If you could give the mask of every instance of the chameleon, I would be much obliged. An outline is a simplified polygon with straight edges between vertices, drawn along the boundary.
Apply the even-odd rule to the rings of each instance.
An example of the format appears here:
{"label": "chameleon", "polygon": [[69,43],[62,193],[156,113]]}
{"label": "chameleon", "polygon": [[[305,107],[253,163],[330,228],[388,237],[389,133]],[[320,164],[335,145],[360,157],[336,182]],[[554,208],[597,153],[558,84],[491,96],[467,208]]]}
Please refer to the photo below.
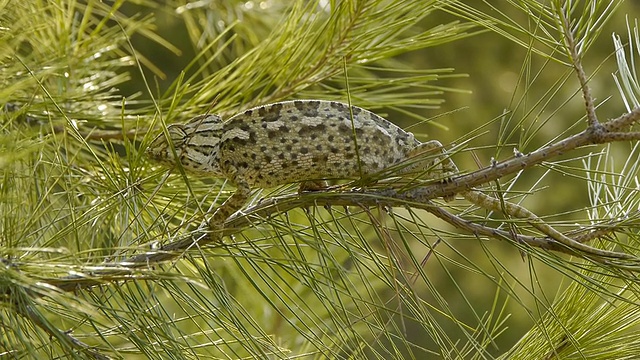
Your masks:
{"label": "chameleon", "polygon": [[[253,188],[268,188],[291,183],[300,183],[300,190],[318,190],[324,188],[328,179],[358,179],[406,162],[411,165],[401,168],[400,172],[423,170],[430,178],[445,181],[447,177],[458,173],[458,169],[437,139],[420,143],[411,132],[404,130],[380,116],[362,108],[334,101],[312,100],[294,100],[260,106],[246,110],[225,120],[214,114],[198,115],[185,123],[174,123],[167,127],[168,139],[163,132],[151,142],[146,151],[151,159],[165,166],[174,167],[179,162],[185,171],[193,174],[228,179],[237,190],[217,208],[209,221],[211,239],[217,241],[226,220],[245,205]],[[621,258],[624,254],[595,248],[572,239],[556,230],[526,208],[516,204],[503,201],[472,189],[459,193],[468,201],[488,210],[502,212],[514,217],[526,219],[528,223],[549,237],[575,251],[589,255]],[[438,151],[441,156],[426,161],[410,162],[421,155]]]}

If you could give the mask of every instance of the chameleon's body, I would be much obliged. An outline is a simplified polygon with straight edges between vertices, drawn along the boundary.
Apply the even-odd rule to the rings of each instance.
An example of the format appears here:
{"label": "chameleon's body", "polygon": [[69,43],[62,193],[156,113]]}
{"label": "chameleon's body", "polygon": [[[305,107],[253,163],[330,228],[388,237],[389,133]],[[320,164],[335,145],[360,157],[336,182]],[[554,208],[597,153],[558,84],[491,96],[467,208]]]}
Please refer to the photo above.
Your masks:
{"label": "chameleon's body", "polygon": [[[266,188],[291,183],[301,183],[302,189],[320,186],[325,179],[351,179],[373,174],[405,161],[411,164],[401,171],[420,171],[432,178],[444,179],[457,172],[457,167],[444,153],[441,143],[434,140],[423,143],[417,141],[412,133],[404,131],[387,120],[367,110],[337,102],[314,100],[297,100],[266,105],[247,110],[224,121],[216,115],[197,116],[185,124],[173,124],[167,127],[171,144],[162,133],[150,145],[147,152],[152,159],[169,166],[177,165],[176,154],[184,170],[197,174],[228,179],[238,188],[215,212],[209,223],[214,238],[218,237],[226,219],[245,204],[252,188]],[[620,254],[594,248],[576,241],[557,231],[524,207],[497,199],[472,190],[460,193],[464,198],[480,207],[525,219],[533,226],[551,238],[568,247],[592,255],[616,257]],[[426,161],[411,163],[412,158],[436,150],[440,155]]]}
{"label": "chameleon's body", "polygon": [[[348,179],[374,173],[407,159],[410,152],[421,145],[414,136],[374,113],[352,106],[353,119],[348,106],[339,102],[319,101],[288,101],[254,108],[234,116],[223,122],[217,115],[206,115],[195,118],[185,124],[175,124],[167,127],[183,168],[187,171],[229,179],[236,184],[246,181],[251,188],[267,188],[283,184],[325,179]],[[150,147],[149,153],[153,159],[171,165],[175,163],[173,152],[161,134]]]}

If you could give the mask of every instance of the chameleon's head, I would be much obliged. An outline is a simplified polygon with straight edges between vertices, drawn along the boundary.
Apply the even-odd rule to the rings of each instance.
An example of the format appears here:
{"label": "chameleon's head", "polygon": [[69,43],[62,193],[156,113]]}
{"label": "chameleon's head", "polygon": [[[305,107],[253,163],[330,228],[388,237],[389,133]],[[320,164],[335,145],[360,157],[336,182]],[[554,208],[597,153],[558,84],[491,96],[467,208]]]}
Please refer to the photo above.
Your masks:
{"label": "chameleon's head", "polygon": [[217,165],[211,161],[218,151],[223,122],[220,117],[216,115],[202,115],[194,118],[184,124],[172,124],[167,127],[167,131],[169,135],[168,140],[164,133],[159,134],[151,143],[145,153],[153,160],[169,167],[176,165],[176,155],[184,169],[190,172],[210,174],[216,174],[220,170],[211,167]]}

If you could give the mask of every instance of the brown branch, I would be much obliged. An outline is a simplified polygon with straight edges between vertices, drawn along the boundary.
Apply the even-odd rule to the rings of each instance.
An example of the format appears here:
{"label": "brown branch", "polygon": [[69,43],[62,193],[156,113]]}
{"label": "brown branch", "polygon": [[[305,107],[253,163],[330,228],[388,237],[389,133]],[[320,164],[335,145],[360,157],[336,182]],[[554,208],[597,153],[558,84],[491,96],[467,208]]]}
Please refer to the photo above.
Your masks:
{"label": "brown branch", "polygon": [[470,190],[474,187],[499,179],[505,176],[533,166],[583,146],[621,141],[640,140],[640,132],[621,132],[620,130],[631,126],[640,120],[640,108],[636,108],[630,112],[603,124],[598,130],[594,131],[590,128],[570,137],[527,154],[523,154],[491,165],[468,174],[452,177],[446,185],[438,184],[428,185],[416,190],[416,201],[426,201],[436,198],[450,196],[457,193]]}
{"label": "brown branch", "polygon": [[[373,207],[377,206],[392,207],[409,207],[425,210],[455,227],[473,234],[504,240],[514,241],[536,248],[576,255],[575,251],[549,238],[513,234],[509,231],[497,229],[473,223],[447,211],[434,204],[430,200],[415,202],[423,187],[408,192],[400,193],[390,190],[371,192],[353,190],[347,191],[334,191],[287,195],[265,199],[255,205],[233,215],[225,223],[223,237],[232,236],[241,232],[248,227],[253,227],[274,215],[285,213],[294,209],[309,207],[311,203],[315,206],[348,206]],[[110,282],[144,278],[136,275],[141,268],[146,268],[178,258],[191,249],[211,245],[221,247],[228,246],[224,244],[213,243],[207,231],[199,229],[165,245],[159,249],[136,255],[122,261],[104,264],[86,269],[86,274],[70,276],[44,281],[64,291],[69,291],[96,286]],[[630,261],[614,263],[609,259],[598,259],[582,254],[578,254],[582,257],[598,262],[620,267],[633,269],[634,262]],[[581,242],[596,238],[588,233],[578,236]],[[438,184],[434,187],[445,187],[449,184]]]}

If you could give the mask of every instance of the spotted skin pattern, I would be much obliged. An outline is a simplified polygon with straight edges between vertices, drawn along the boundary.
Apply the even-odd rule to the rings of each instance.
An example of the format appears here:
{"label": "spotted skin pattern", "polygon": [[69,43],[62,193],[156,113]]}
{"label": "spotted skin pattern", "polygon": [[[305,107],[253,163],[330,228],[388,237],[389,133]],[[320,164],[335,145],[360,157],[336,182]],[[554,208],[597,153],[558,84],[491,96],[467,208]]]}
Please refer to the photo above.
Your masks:
{"label": "spotted skin pattern", "polygon": [[[184,170],[196,174],[228,179],[236,186],[236,190],[214,213],[209,222],[212,240],[218,241],[226,219],[241,208],[247,201],[252,188],[267,188],[290,183],[301,183],[301,189],[316,189],[324,186],[323,181],[329,179],[354,179],[373,174],[422,154],[437,151],[438,155],[425,162],[418,162],[404,168],[401,172],[417,170],[430,173],[429,178],[446,178],[458,172],[457,167],[445,153],[441,144],[434,140],[422,143],[415,139],[413,134],[403,130],[387,120],[367,110],[339,102],[315,100],[296,100],[261,106],[247,110],[224,121],[218,115],[200,115],[184,124],[173,124],[167,127],[170,141],[162,134],[153,140],[146,152],[150,158],[169,167],[176,166],[176,154]],[[466,200],[488,210],[502,212],[517,218],[522,218],[545,235],[574,250],[597,256],[619,257],[620,254],[599,249],[577,242],[556,230],[526,208],[516,204],[505,202],[475,190],[469,190],[460,193]]]}
{"label": "spotted skin pattern", "polygon": [[[230,175],[234,172],[252,187],[265,188],[306,180],[358,178],[362,175],[371,174],[404,160],[413,149],[421,144],[414,136],[372,112],[352,106],[353,122],[348,105],[337,102],[299,100],[266,105],[248,110],[223,121],[217,115],[206,115],[197,117],[185,124],[175,124],[168,127],[176,152],[185,171],[235,180]],[[175,162],[172,150],[161,134],[149,147],[149,155],[155,160],[172,166]]]}

